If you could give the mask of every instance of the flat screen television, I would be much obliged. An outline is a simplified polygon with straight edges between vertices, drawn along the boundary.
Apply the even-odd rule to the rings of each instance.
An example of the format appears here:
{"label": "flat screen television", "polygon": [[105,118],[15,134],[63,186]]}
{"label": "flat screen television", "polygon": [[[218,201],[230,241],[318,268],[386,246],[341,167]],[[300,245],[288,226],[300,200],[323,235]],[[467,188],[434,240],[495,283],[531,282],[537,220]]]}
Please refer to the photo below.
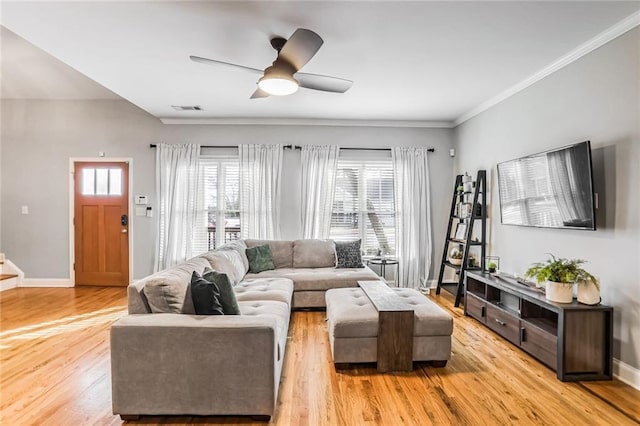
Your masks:
{"label": "flat screen television", "polygon": [[595,230],[595,219],[592,172],[590,142],[586,141],[572,145],[500,163],[497,165],[501,219],[502,224],[538,227]]}

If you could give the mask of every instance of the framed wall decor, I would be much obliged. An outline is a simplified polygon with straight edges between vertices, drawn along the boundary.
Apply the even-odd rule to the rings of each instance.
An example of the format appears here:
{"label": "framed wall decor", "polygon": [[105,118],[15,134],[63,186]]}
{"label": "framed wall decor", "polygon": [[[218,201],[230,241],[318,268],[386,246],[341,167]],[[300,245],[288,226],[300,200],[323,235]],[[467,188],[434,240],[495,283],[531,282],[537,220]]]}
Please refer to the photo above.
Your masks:
{"label": "framed wall decor", "polygon": [[459,222],[456,227],[454,238],[458,240],[463,240],[465,239],[467,226],[466,223],[460,222]]}

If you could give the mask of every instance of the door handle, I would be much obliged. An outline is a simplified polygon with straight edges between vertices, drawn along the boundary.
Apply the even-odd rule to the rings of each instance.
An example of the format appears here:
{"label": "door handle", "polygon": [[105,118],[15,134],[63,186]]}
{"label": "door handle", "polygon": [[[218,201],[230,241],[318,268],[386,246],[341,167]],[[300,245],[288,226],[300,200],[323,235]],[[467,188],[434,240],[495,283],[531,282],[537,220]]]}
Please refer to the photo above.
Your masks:
{"label": "door handle", "polygon": [[506,323],[497,318],[495,318],[495,322],[496,322],[503,326],[506,326]]}
{"label": "door handle", "polygon": [[521,342],[526,342],[526,328],[522,327],[521,330]]}
{"label": "door handle", "polygon": [[124,213],[121,217],[121,225],[123,226],[127,226],[128,224],[128,216],[125,214]]}
{"label": "door handle", "polygon": [[122,229],[121,232],[123,233],[127,233],[127,229]]}

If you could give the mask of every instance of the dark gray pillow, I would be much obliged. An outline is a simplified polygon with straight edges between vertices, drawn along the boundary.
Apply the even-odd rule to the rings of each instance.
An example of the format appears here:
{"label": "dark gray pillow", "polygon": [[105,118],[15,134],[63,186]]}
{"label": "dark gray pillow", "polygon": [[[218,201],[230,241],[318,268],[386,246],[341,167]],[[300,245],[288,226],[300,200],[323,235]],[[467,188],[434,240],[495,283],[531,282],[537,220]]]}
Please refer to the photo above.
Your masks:
{"label": "dark gray pillow", "polygon": [[273,261],[272,254],[269,244],[257,246],[245,249],[249,264],[249,272],[258,273],[263,271],[276,269]]}
{"label": "dark gray pillow", "polygon": [[191,284],[191,293],[196,315],[225,315],[221,304],[219,300],[220,292],[217,286],[213,283],[208,281],[195,271],[192,273]]}
{"label": "dark gray pillow", "polygon": [[227,274],[216,271],[206,267],[203,273],[203,278],[216,285],[220,293],[219,298],[223,311],[225,315],[239,315],[241,314],[235,293],[233,289],[233,286]]}
{"label": "dark gray pillow", "polygon": [[349,242],[335,242],[337,262],[336,268],[363,268],[364,266],[362,261],[361,246],[361,239]]}

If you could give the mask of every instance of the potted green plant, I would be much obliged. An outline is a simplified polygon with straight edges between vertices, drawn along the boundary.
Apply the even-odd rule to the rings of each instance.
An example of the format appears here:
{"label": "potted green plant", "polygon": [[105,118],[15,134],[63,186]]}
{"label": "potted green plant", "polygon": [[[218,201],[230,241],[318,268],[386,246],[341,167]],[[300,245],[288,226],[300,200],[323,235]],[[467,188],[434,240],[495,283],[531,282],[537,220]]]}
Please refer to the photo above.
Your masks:
{"label": "potted green plant", "polygon": [[535,278],[538,283],[545,283],[545,293],[548,300],[560,303],[571,303],[573,296],[573,285],[582,282],[590,282],[599,290],[598,279],[581,267],[587,261],[580,259],[576,259],[556,258],[552,253],[546,262],[541,262],[535,263],[525,272],[525,276]]}
{"label": "potted green plant", "polygon": [[462,264],[463,252],[457,248],[454,248],[450,253],[449,258],[449,262],[454,265],[460,265]]}

